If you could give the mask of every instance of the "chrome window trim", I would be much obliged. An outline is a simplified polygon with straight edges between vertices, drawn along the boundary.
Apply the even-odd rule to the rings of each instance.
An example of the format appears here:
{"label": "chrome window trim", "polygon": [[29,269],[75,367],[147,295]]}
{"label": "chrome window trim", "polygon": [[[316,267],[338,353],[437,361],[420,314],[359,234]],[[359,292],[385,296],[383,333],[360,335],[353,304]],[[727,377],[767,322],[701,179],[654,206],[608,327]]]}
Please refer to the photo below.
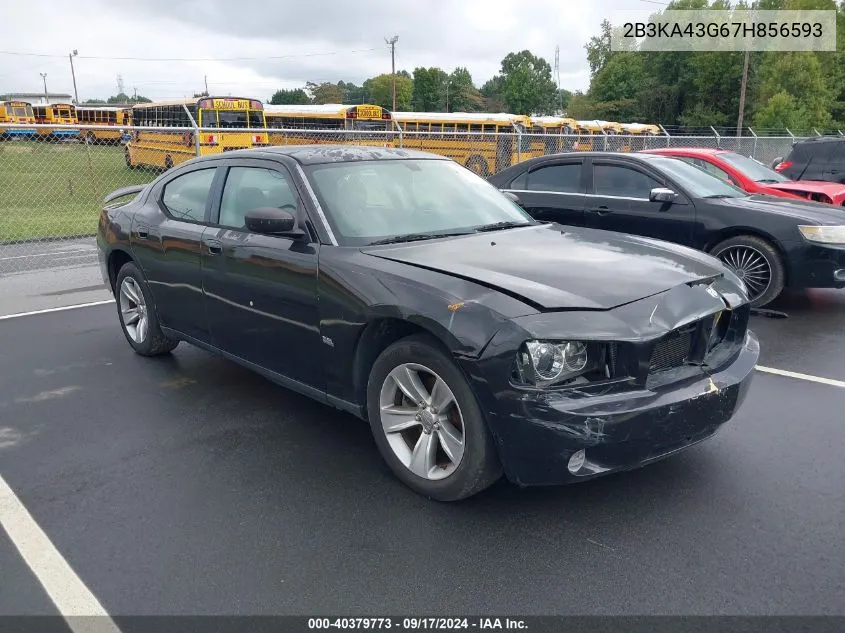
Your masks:
{"label": "chrome window trim", "polygon": [[325,214],[313,189],[304,171],[300,165],[296,162],[295,167],[303,183],[305,188],[308,193],[329,238],[330,242],[333,246],[339,246],[338,242],[333,232]]}

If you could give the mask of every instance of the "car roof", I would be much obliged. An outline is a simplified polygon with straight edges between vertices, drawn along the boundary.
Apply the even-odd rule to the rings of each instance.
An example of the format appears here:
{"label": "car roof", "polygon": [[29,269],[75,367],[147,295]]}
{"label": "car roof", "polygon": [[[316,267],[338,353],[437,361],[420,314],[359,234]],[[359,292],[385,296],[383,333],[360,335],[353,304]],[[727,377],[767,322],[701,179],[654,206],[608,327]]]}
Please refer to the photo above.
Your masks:
{"label": "car roof", "polygon": [[797,141],[796,140],[796,144],[811,144],[826,143],[845,142],[845,137],[839,136],[819,136],[821,137],[816,137],[804,139]]}
{"label": "car roof", "polygon": [[276,158],[284,156],[290,157],[303,165],[307,165],[359,161],[406,160],[413,159],[450,160],[443,156],[415,150],[338,144],[313,144],[311,145],[296,145],[246,149],[227,152],[199,158],[196,162],[207,160],[215,160],[234,158]]}
{"label": "car roof", "polygon": [[679,148],[658,148],[643,150],[639,153],[662,155],[671,155],[677,153],[685,153],[701,155],[715,155],[727,153],[730,151],[722,148],[694,147],[681,147]]}

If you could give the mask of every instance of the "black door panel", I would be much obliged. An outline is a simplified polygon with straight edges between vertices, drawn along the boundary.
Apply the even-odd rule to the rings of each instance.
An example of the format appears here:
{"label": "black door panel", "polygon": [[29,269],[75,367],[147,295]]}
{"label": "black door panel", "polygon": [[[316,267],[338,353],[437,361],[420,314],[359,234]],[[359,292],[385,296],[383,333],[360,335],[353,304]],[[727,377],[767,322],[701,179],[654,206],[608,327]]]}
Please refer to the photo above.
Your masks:
{"label": "black door panel", "polygon": [[202,239],[206,229],[204,223],[209,208],[217,169],[212,167],[187,172],[166,182],[150,195],[147,205],[134,217],[130,238],[132,251],[147,279],[153,296],[158,317],[163,326],[175,329],[204,342],[209,340],[207,323],[204,318],[204,301],[202,293],[201,266]]}
{"label": "black door panel", "polygon": [[253,160],[233,163],[227,172],[220,205],[212,214],[223,223],[231,225],[210,227],[204,237],[202,285],[206,295],[206,307],[213,344],[227,352],[294,380],[319,389],[325,386],[320,364],[322,351],[316,293],[318,256],[318,245],[306,240],[253,233],[243,227],[243,214],[252,208],[274,206],[304,212],[291,176],[280,164]]}
{"label": "black door panel", "polygon": [[519,188],[513,191],[519,196],[521,205],[537,220],[557,222],[567,225],[584,226],[585,185],[583,160],[569,160],[569,161],[545,163],[527,173],[524,178],[520,178]]}

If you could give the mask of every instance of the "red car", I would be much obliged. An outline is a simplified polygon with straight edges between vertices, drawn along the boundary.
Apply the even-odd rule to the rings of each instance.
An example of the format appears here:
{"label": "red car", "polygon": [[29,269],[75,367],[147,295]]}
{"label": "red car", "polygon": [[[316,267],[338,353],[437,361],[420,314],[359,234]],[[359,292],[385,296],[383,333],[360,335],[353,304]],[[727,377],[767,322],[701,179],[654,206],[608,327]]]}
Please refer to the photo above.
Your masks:
{"label": "red car", "polygon": [[642,151],[649,153],[676,157],[691,163],[749,193],[792,198],[796,197],[839,206],[845,206],[845,185],[826,181],[793,181],[751,158],[727,150],[708,148],[661,148]]}

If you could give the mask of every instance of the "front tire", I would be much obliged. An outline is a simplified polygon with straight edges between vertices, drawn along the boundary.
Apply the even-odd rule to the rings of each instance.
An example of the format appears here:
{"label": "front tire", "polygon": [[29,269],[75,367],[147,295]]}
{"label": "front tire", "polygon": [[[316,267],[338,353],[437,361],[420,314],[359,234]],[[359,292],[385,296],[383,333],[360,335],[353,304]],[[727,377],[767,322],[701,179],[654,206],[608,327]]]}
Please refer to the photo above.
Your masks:
{"label": "front tire", "polygon": [[785,268],[779,253],[771,243],[759,237],[751,235],[740,235],[726,240],[716,245],[709,253],[719,259],[744,281],[748,289],[751,306],[756,308],[767,305],[780,295],[785,285]]}
{"label": "front tire", "polygon": [[367,389],[368,417],[376,443],[384,459],[397,477],[415,491],[427,497],[441,501],[455,501],[475,495],[490,486],[501,477],[502,471],[494,445],[474,393],[453,360],[441,350],[436,340],[426,335],[414,335],[394,343],[377,358],[370,373]]}
{"label": "front tire", "polygon": [[125,264],[119,271],[115,284],[117,309],[121,327],[128,342],[135,352],[144,356],[156,356],[169,353],[178,345],[179,341],[167,338],[161,330],[149,287],[140,270],[135,264],[130,262]]}

